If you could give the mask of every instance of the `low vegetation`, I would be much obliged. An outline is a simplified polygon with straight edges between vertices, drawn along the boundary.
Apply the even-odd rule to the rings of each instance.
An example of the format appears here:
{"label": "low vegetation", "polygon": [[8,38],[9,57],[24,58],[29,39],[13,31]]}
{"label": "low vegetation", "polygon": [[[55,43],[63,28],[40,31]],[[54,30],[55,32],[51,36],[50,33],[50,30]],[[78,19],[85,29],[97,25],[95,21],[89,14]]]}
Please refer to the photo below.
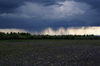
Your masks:
{"label": "low vegetation", "polygon": [[4,39],[2,40],[7,39],[100,39],[100,37],[92,35],[32,35],[29,33],[11,33],[13,32],[9,33],[6,33],[0,32],[0,38],[1,40]]}

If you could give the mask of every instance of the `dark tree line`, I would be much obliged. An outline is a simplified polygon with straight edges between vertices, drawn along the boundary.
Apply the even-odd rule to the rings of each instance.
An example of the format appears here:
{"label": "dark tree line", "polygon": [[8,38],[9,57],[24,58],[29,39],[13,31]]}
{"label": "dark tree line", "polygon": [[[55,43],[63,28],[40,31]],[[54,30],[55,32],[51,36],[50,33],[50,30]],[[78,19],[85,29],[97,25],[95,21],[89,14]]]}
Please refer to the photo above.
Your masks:
{"label": "dark tree line", "polygon": [[32,35],[29,33],[11,33],[13,32],[9,33],[0,32],[0,37],[1,41],[3,39],[100,39],[100,37],[99,37],[92,35]]}

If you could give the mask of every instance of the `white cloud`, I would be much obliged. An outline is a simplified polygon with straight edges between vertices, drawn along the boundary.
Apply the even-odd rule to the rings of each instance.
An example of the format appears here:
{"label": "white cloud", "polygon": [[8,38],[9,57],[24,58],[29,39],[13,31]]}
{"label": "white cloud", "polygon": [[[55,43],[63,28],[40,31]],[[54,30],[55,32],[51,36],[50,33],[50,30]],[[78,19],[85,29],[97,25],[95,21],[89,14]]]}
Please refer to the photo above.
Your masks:
{"label": "white cloud", "polygon": [[19,32],[26,32],[24,33],[29,32],[27,30],[19,29],[15,29],[11,28],[13,29],[0,29],[0,32],[8,33],[7,32],[9,33],[12,32],[18,33]]}

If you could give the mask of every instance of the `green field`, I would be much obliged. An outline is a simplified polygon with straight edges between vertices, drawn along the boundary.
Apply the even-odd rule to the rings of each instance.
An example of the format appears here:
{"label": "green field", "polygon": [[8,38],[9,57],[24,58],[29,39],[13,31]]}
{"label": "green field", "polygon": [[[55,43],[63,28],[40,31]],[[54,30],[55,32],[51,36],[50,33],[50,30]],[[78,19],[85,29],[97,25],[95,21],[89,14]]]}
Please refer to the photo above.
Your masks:
{"label": "green field", "polygon": [[99,66],[100,64],[100,40],[0,40],[0,66]]}

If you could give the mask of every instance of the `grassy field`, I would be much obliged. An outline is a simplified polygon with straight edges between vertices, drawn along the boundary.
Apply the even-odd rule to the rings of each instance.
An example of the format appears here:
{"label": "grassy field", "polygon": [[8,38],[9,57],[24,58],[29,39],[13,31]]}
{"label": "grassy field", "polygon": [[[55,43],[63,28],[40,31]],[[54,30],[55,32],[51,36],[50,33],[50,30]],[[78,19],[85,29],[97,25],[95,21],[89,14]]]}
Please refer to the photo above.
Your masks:
{"label": "grassy field", "polygon": [[100,66],[100,40],[0,40],[0,66]]}

